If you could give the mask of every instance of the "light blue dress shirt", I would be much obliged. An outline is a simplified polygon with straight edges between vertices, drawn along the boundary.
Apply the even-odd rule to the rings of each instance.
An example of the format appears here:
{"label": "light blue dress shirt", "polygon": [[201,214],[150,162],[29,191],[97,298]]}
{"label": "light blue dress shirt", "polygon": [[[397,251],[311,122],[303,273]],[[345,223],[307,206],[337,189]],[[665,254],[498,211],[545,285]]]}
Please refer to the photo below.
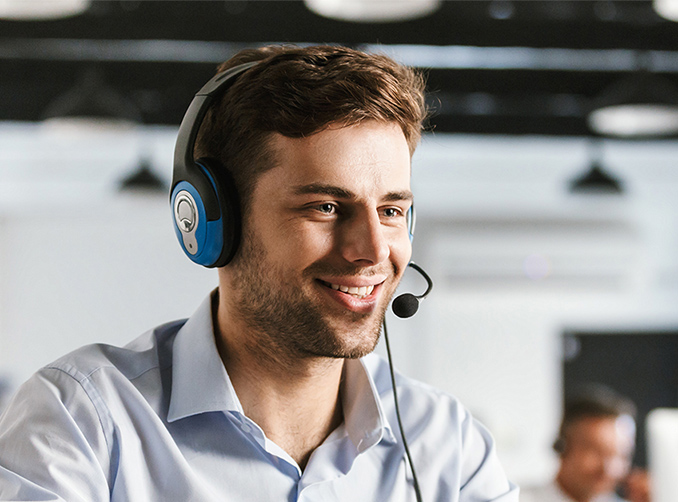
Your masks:
{"label": "light blue dress shirt", "polygon": [[[43,368],[22,386],[0,420],[0,500],[90,502],[359,501],[415,501],[411,477],[398,431],[387,364],[376,355],[346,361],[342,397],[344,421],[313,453],[303,472],[287,453],[267,438],[260,427],[246,416],[217,352],[212,324],[211,303],[209,297],[189,320],[165,324],[145,334],[123,348],[101,345],[86,346]],[[496,456],[491,436],[453,397],[399,375],[398,390],[405,427],[424,501],[518,502],[518,491],[506,478]]]}

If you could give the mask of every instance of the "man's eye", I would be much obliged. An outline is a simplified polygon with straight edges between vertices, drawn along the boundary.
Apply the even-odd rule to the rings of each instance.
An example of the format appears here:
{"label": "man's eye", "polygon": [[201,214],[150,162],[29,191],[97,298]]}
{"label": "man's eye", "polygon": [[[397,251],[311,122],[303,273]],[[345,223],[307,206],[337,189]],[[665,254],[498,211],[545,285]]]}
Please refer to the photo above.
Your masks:
{"label": "man's eye", "polygon": [[391,218],[400,216],[402,213],[399,209],[395,208],[385,208],[383,212],[384,216],[388,217],[386,218]]}
{"label": "man's eye", "polygon": [[332,214],[336,212],[336,208],[334,204],[328,203],[325,203],[318,205],[317,208],[321,213],[328,214]]}

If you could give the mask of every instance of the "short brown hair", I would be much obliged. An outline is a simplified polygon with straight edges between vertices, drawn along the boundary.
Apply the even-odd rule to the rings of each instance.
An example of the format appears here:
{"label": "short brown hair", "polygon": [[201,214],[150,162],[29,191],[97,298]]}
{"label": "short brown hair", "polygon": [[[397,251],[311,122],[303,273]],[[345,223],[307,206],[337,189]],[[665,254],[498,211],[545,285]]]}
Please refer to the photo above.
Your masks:
{"label": "short brown hair", "polygon": [[272,152],[267,148],[267,140],[273,132],[294,138],[305,137],[321,131],[332,124],[351,126],[366,120],[397,123],[401,127],[412,155],[420,138],[425,112],[423,77],[412,69],[399,64],[384,55],[370,54],[339,46],[269,46],[242,51],[218,67],[218,73],[245,62],[260,61],[258,65],[241,74],[224,95],[213,104],[205,117],[197,139],[195,151],[196,157],[208,156],[218,160],[232,172],[242,203],[246,207],[257,177],[273,166]]}
{"label": "short brown hair", "polygon": [[590,418],[616,418],[626,414],[635,420],[636,408],[631,400],[617,393],[609,387],[598,384],[591,384],[582,388],[575,394],[566,399],[563,415],[559,430],[559,435],[553,446],[557,453],[562,454],[565,450],[569,429],[578,421]]}

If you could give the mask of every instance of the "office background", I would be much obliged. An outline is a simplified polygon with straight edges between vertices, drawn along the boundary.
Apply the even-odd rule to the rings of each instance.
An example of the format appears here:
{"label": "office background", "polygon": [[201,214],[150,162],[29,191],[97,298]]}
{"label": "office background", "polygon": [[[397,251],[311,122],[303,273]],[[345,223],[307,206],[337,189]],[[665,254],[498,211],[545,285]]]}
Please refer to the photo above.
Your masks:
{"label": "office background", "polygon": [[[428,71],[432,117],[413,163],[413,183],[418,213],[414,258],[434,277],[435,289],[412,320],[389,318],[396,365],[400,370],[457,395],[494,433],[502,462],[515,481],[527,483],[548,480],[556,464],[550,446],[555,435],[565,390],[565,366],[588,354],[590,337],[648,334],[648,344],[673,339],[678,331],[678,105],[671,92],[654,98],[667,107],[662,124],[637,135],[631,130],[594,132],[589,114],[621,80],[640,75],[678,84],[678,24],[660,17],[650,1],[429,2],[430,14],[411,21],[365,22],[331,20],[313,13],[302,1],[129,2],[95,1],[76,17],[46,20],[0,20],[0,375],[5,389],[13,389],[40,366],[81,345],[95,342],[123,344],[155,325],[189,315],[216,284],[216,273],[191,264],[182,254],[172,230],[166,192],[178,123],[194,92],[212,75],[215,65],[243,47],[268,42],[334,42],[382,52]],[[626,366],[611,374],[623,392],[630,378],[646,389],[665,388],[678,407],[678,383],[673,375],[652,379]],[[86,104],[109,117],[81,127],[62,119]],[[403,289],[424,291],[416,276],[406,278]],[[597,164],[599,177],[574,187]],[[601,368],[613,364],[603,356],[595,355]],[[650,368],[656,363],[650,357],[638,365]]]}

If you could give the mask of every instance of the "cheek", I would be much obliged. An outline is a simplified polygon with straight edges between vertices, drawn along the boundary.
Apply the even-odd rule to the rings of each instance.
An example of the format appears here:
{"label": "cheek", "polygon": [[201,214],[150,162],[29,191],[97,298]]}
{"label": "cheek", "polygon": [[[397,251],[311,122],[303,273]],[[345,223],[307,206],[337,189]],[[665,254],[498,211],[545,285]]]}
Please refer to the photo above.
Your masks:
{"label": "cheek", "polygon": [[596,464],[597,464],[595,456],[589,452],[578,448],[573,448],[563,457],[563,461],[567,464],[573,472],[586,473],[596,469]]}
{"label": "cheek", "polygon": [[625,458],[617,457],[613,457],[607,461],[606,468],[609,477],[616,479],[620,479],[627,475],[630,469],[629,462]]}
{"label": "cheek", "polygon": [[270,240],[269,250],[272,255],[274,260],[284,261],[289,267],[302,269],[306,267],[307,265],[331,254],[334,244],[334,239],[331,233],[318,231],[318,228],[312,228],[302,225],[291,228],[280,227],[275,229]]}
{"label": "cheek", "polygon": [[391,261],[396,264],[401,274],[403,273],[411,258],[412,252],[412,246],[408,235],[405,232],[405,235],[400,234],[391,245]]}

